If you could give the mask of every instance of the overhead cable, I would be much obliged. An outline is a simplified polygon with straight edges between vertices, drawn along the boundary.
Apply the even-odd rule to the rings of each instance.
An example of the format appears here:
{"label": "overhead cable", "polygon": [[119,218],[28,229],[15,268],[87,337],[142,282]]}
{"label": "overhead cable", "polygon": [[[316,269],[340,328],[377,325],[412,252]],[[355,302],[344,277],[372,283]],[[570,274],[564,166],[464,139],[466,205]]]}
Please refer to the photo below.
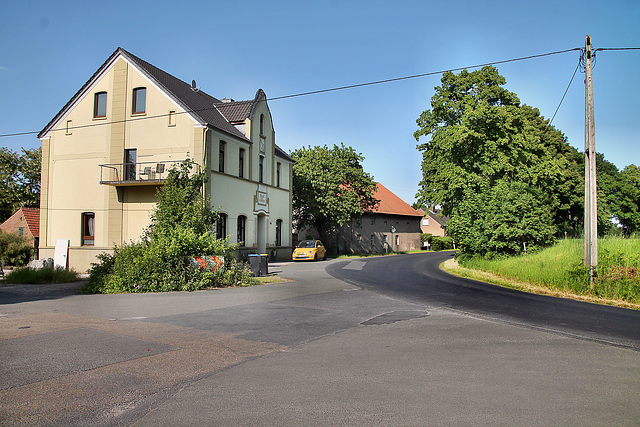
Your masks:
{"label": "overhead cable", "polygon": [[[513,62],[533,59],[576,51],[583,50],[580,48],[572,48],[563,50],[515,58],[456,68],[387,79],[330,88],[274,97],[265,99],[268,101],[273,101],[342,90],[393,82],[423,77],[441,74],[445,72],[451,72]],[[168,117],[169,113],[165,114],[107,122],[76,126],[66,130],[76,129],[141,120],[145,120],[164,117]],[[172,113],[175,114],[184,114],[195,113],[215,109],[224,109],[225,103],[206,108]],[[28,131],[5,134],[0,134],[0,138],[5,137],[20,136],[37,134],[41,131]],[[640,50],[640,48],[601,48],[595,50]],[[234,105],[245,102],[248,103],[255,101],[234,101]],[[64,129],[53,129],[50,131],[60,131]]]}

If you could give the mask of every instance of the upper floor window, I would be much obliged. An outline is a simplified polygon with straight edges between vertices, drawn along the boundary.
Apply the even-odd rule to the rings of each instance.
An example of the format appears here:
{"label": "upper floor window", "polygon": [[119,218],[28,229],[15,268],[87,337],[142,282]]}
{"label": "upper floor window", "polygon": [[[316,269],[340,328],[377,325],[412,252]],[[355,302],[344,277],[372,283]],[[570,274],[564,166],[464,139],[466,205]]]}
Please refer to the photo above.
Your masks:
{"label": "upper floor window", "polygon": [[81,246],[93,246],[95,237],[95,214],[92,212],[87,212],[82,213],[81,224],[82,222],[82,227]]}
{"label": "upper floor window", "polygon": [[259,159],[259,182],[262,183],[264,182],[264,156],[260,156]]}
{"label": "upper floor window", "polygon": [[133,108],[132,110],[133,114],[145,113],[146,109],[146,88],[141,87],[133,90]]}
{"label": "upper floor window", "polygon": [[243,178],[244,176],[244,167],[245,153],[245,149],[242,149],[242,147],[239,151],[239,177]]}
{"label": "upper floor window", "polygon": [[176,111],[172,110],[170,110],[168,116],[168,126],[176,126]]}
{"label": "upper floor window", "polygon": [[97,92],[94,97],[94,118],[99,118],[106,117],[107,101],[107,92]]}
{"label": "upper floor window", "polygon": [[260,135],[264,135],[264,114],[261,114],[260,119]]}
{"label": "upper floor window", "polygon": [[226,144],[224,141],[220,141],[219,144],[219,172],[224,172],[225,170],[225,154]]}
{"label": "upper floor window", "polygon": [[280,187],[281,168],[281,164],[279,161],[276,166],[276,186],[279,187]]}

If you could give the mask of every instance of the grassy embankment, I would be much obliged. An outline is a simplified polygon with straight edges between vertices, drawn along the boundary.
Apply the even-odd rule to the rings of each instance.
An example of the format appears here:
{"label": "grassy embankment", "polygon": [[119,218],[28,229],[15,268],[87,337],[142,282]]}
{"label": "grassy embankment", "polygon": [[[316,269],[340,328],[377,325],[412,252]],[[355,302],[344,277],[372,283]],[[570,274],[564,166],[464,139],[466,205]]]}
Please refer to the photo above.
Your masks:
{"label": "grassy embankment", "polygon": [[583,241],[579,239],[561,240],[554,246],[529,255],[489,260],[476,258],[463,261],[460,266],[452,259],[443,266],[445,270],[457,275],[538,294],[544,294],[636,309],[640,309],[640,238],[625,239],[621,238],[605,238],[599,240],[599,254],[598,277],[595,279],[593,289],[590,285],[588,275],[582,264],[583,250]]}

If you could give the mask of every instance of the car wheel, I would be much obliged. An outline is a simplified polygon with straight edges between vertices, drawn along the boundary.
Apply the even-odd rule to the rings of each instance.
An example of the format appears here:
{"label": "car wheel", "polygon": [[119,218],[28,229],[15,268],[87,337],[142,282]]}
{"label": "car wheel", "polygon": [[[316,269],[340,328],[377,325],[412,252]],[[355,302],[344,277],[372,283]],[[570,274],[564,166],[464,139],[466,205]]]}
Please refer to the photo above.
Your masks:
{"label": "car wheel", "polygon": [[313,261],[317,261],[318,260],[318,256],[316,252],[314,255],[314,257]]}

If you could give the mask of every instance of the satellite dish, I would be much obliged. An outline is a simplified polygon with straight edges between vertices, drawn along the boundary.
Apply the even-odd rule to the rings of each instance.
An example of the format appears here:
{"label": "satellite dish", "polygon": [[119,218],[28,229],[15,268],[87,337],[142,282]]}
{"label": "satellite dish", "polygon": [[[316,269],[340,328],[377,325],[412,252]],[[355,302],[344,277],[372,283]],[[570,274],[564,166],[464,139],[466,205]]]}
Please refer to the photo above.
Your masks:
{"label": "satellite dish", "polygon": [[195,92],[198,92],[200,88],[198,87],[196,87],[196,81],[192,79],[191,86],[191,90]]}

